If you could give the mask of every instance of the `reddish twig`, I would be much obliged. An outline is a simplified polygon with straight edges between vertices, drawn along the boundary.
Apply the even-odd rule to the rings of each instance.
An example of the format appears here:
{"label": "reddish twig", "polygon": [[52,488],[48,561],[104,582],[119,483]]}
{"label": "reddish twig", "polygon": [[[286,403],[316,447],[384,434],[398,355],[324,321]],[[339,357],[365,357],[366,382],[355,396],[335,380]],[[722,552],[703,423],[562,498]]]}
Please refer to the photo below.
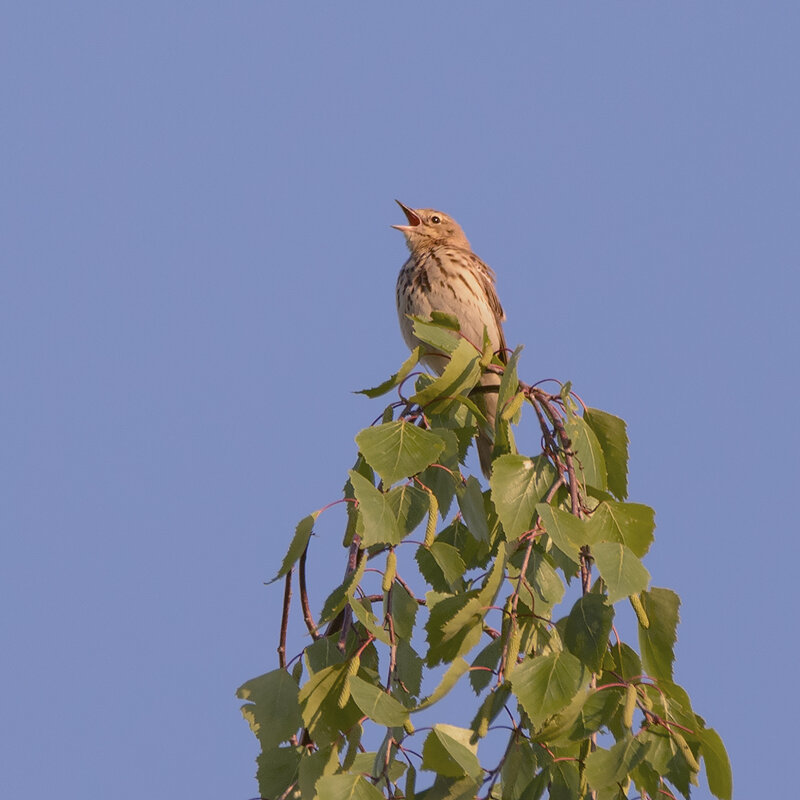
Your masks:
{"label": "reddish twig", "polygon": [[310,607],[307,589],[306,574],[306,563],[308,548],[307,545],[299,559],[299,577],[301,604],[304,619],[307,629],[314,640],[321,638],[314,620]]}
{"label": "reddish twig", "polygon": [[282,615],[279,639],[279,646],[277,650],[279,658],[279,665],[282,669],[286,669],[286,641],[288,626],[289,613],[292,591],[291,585],[293,572],[292,567],[286,575],[285,583],[283,605]]}

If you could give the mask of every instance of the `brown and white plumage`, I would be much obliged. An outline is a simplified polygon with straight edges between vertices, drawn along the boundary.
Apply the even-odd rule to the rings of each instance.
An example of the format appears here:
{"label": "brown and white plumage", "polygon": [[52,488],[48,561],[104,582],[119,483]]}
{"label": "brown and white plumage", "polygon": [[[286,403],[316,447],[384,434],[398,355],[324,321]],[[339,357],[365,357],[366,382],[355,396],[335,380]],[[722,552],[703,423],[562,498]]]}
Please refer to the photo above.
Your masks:
{"label": "brown and white plumage", "polygon": [[[495,273],[472,250],[468,240],[457,222],[442,212],[431,209],[412,209],[398,202],[405,214],[409,224],[392,226],[404,233],[411,254],[399,273],[396,289],[397,308],[402,336],[411,350],[419,344],[413,333],[413,326],[407,315],[429,318],[432,311],[446,312],[457,317],[463,335],[478,348],[482,349],[485,327],[493,348],[504,361],[506,346],[502,326],[505,315],[495,289]],[[482,430],[478,436],[478,450],[482,469],[488,477],[491,461],[492,441]],[[497,392],[481,393],[489,427],[493,430],[497,404]],[[424,363],[439,375],[447,363],[446,357],[432,353],[424,357]],[[485,386],[499,385],[499,376],[487,372],[480,383]]]}

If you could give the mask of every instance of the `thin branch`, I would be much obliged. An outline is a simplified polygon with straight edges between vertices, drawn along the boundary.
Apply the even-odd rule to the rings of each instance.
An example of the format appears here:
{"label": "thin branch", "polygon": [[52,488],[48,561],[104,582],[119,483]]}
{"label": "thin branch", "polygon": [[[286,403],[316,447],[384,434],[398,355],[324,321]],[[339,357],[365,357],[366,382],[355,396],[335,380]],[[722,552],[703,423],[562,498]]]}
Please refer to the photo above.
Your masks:
{"label": "thin branch", "polygon": [[310,634],[314,640],[321,638],[321,636],[314,621],[309,602],[306,578],[306,563],[308,548],[307,545],[299,559],[299,578],[301,605],[306,626]]}
{"label": "thin branch", "polygon": [[289,611],[292,592],[292,577],[294,569],[293,566],[286,575],[284,592],[282,616],[279,639],[279,646],[277,650],[279,658],[279,665],[281,669],[286,669],[286,642],[288,626]]}

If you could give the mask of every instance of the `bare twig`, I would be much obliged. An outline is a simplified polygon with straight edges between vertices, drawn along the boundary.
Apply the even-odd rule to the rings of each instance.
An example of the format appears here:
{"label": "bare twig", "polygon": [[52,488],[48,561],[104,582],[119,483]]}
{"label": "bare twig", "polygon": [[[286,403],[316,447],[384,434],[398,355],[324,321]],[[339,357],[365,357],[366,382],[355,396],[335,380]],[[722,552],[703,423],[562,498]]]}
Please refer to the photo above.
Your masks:
{"label": "bare twig", "polygon": [[314,640],[321,638],[316,625],[311,611],[308,597],[305,566],[307,557],[308,547],[306,546],[299,560],[299,577],[301,604],[305,623],[308,630]]}
{"label": "bare twig", "polygon": [[286,669],[286,641],[288,626],[289,613],[292,591],[291,583],[294,569],[292,567],[287,574],[285,580],[283,606],[279,640],[279,646],[277,650],[279,658],[279,664],[282,669]]}

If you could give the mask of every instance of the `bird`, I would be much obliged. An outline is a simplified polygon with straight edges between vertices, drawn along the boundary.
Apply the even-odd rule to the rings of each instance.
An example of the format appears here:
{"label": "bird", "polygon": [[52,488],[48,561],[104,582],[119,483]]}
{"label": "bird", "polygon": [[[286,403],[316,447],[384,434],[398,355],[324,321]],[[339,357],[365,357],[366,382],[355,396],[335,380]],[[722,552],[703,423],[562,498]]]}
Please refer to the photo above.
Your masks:
{"label": "bird", "polygon": [[[396,200],[406,217],[408,224],[391,226],[403,233],[410,255],[400,270],[396,286],[396,302],[401,332],[406,345],[412,350],[422,343],[414,336],[410,315],[429,319],[432,311],[444,312],[456,316],[463,336],[482,351],[485,328],[492,347],[504,364],[507,359],[507,349],[502,325],[505,315],[496,291],[494,271],[475,254],[461,227],[452,217],[438,210],[427,208],[412,208]],[[493,443],[487,431],[480,429],[477,436],[477,446],[481,468],[486,478],[490,477]],[[498,396],[496,390],[481,393],[480,402],[486,415],[489,431],[494,431]],[[436,374],[441,374],[448,360],[442,353],[428,352],[421,361]],[[501,378],[494,372],[484,372],[481,381],[483,387],[498,387]]]}

